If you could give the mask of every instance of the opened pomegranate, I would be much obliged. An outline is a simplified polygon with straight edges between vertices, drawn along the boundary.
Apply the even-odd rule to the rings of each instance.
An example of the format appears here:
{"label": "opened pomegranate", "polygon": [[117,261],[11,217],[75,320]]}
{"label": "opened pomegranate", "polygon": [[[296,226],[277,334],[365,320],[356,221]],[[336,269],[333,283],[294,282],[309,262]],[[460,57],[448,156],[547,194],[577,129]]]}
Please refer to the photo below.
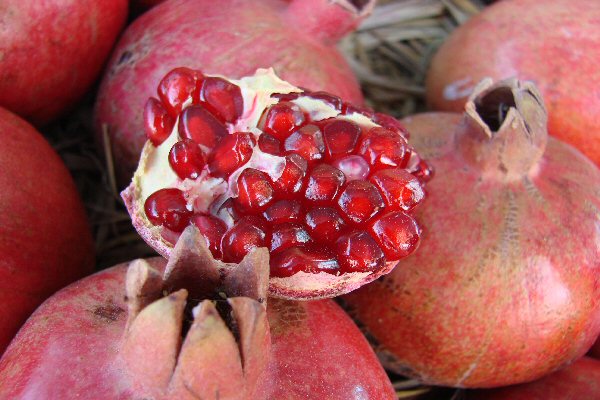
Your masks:
{"label": "opened pomegranate", "polygon": [[0,197],[0,253],[2,257],[0,263],[0,355],[27,318],[47,297],[60,288],[91,272],[94,258],[92,240],[83,207],[70,174],[57,154],[33,127],[12,113],[0,108]]}
{"label": "opened pomegranate", "polygon": [[572,364],[559,371],[553,373],[535,382],[491,390],[482,390],[470,392],[466,392],[465,399],[470,400],[562,400],[595,399],[600,399],[600,362],[587,357],[583,357]]}
{"label": "opened pomegranate", "polygon": [[398,261],[413,252],[419,243],[420,230],[410,212],[424,197],[421,178],[428,178],[428,168],[407,143],[404,128],[391,117],[357,109],[328,93],[303,91],[276,77],[271,70],[259,70],[256,75],[232,81],[185,68],[177,68],[167,74],[158,87],[158,98],[149,98],[144,113],[148,139],[132,184],[122,193],[134,225],[143,238],[163,256],[168,257],[179,234],[189,225],[196,225],[203,234],[214,257],[229,262],[239,262],[252,248],[267,247],[271,254],[271,294],[277,297],[307,299],[333,296],[350,291],[390,271]]}
{"label": "opened pomegranate", "polygon": [[427,78],[427,101],[434,109],[462,112],[467,97],[475,84],[485,77],[500,79],[515,77],[532,80],[536,83],[545,99],[549,117],[548,128],[550,134],[574,146],[600,166],[600,98],[596,89],[600,83],[599,52],[594,50],[600,48],[600,8],[596,2],[587,0],[510,0],[499,1],[471,19],[452,34],[433,58]]}
{"label": "opened pomegranate", "polygon": [[62,114],[85,94],[98,76],[120,31],[124,26],[127,14],[128,0],[79,0],[75,1],[53,0],[2,0],[0,6],[0,105],[37,124],[43,124]]}
{"label": "opened pomegranate", "polygon": [[268,272],[267,251],[263,249],[253,251],[238,265],[225,265],[214,261],[207,248],[198,239],[198,230],[190,226],[184,233],[167,264],[163,259],[138,260],[111,268],[78,282],[59,292],[40,307],[23,328],[0,361],[0,399],[158,399],[238,399],[242,400],[275,399],[304,399],[325,393],[327,399],[394,399],[394,392],[390,382],[370,347],[356,326],[332,300],[298,303],[274,300],[265,312]]}
{"label": "opened pomegranate", "polygon": [[467,105],[465,114],[435,113],[414,116],[403,120],[413,134],[415,147],[429,157],[438,175],[428,186],[428,202],[418,215],[426,228],[420,251],[403,261],[393,273],[346,298],[359,319],[378,342],[389,367],[432,384],[465,387],[492,387],[534,380],[582,356],[590,347],[600,331],[600,243],[597,238],[600,219],[600,170],[572,147],[547,136],[545,111],[541,97],[531,83],[512,80],[493,85],[488,79],[478,86]]}
{"label": "opened pomegranate", "polygon": [[257,68],[273,67],[280,76],[296,85],[314,90],[324,90],[359,104],[363,101],[359,84],[344,58],[335,47],[337,41],[356,27],[363,18],[370,13],[375,0],[219,0],[168,0],[156,6],[135,20],[128,28],[114,51],[99,92],[95,112],[95,123],[99,143],[105,130],[110,137],[115,166],[120,179],[124,185],[130,180],[145,139],[140,128],[143,124],[142,110],[147,98],[154,95],[156,83],[170,70],[183,65],[237,78],[254,73]]}

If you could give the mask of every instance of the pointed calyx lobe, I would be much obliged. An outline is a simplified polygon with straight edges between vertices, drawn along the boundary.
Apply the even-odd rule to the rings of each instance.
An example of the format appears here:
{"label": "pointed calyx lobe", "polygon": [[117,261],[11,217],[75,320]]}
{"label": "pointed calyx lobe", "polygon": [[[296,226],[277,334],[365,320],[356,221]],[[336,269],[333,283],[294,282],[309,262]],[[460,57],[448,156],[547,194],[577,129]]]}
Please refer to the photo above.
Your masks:
{"label": "pointed calyx lobe", "polygon": [[530,82],[511,79],[492,83],[491,79],[484,79],[474,90],[466,105],[465,121],[458,132],[459,148],[462,155],[467,162],[480,168],[483,172],[491,177],[495,176],[499,179],[517,180],[532,171],[544,153],[548,136],[547,131],[547,114],[540,94],[535,86]]}
{"label": "pointed calyx lobe", "polygon": [[177,68],[167,74],[159,84],[158,100],[150,98],[147,109],[158,115],[170,115],[170,132],[165,134],[164,119],[146,118],[148,139],[132,183],[123,195],[135,227],[145,240],[165,257],[169,257],[174,243],[187,226],[197,226],[213,257],[228,263],[238,263],[254,248],[268,248],[270,255],[270,293],[274,296],[295,299],[330,297],[353,290],[388,272],[418,247],[421,231],[413,216],[413,210],[425,198],[423,187],[432,174],[431,168],[407,142],[408,134],[400,123],[392,117],[355,107],[328,93],[303,90],[279,79],[271,70],[258,70],[255,75],[234,81],[184,68]]}
{"label": "pointed calyx lobe", "polygon": [[129,308],[127,325],[119,357],[131,379],[141,392],[153,398],[212,399],[218,392],[220,399],[259,399],[264,388],[270,345],[269,330],[266,315],[266,299],[268,283],[268,256],[265,249],[257,249],[250,252],[236,268],[220,265],[212,256],[196,228],[189,227],[182,233],[162,276],[143,260],[133,261],[127,272],[126,291]]}

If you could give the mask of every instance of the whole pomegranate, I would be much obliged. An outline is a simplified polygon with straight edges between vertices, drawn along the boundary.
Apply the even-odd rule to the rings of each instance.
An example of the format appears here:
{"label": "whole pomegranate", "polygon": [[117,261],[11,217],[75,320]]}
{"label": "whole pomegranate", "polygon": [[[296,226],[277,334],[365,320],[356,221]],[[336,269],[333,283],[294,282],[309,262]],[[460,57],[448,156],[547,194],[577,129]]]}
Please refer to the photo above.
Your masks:
{"label": "whole pomegranate", "polygon": [[126,20],[128,0],[44,0],[1,0],[0,5],[0,77],[0,105],[37,124],[43,124],[59,116],[80,99],[98,77],[114,43]]}
{"label": "whole pomegranate", "polygon": [[430,113],[407,118],[403,121],[413,134],[415,147],[429,157],[438,174],[428,185],[428,202],[417,215],[425,227],[420,251],[400,263],[392,274],[348,296],[347,301],[379,344],[388,365],[400,373],[416,377],[432,384],[463,387],[495,387],[534,380],[582,356],[590,347],[600,331],[600,243],[597,238],[600,219],[600,170],[572,147],[547,136],[545,110],[541,98],[532,83],[513,80],[493,84],[488,79],[476,87],[464,114]]}
{"label": "whole pomegranate", "polygon": [[404,128],[392,117],[358,109],[325,92],[307,92],[279,79],[271,70],[260,70],[254,75],[235,81],[185,68],[177,68],[166,75],[158,86],[158,98],[149,98],[144,111],[146,132],[149,139],[143,150],[140,162],[131,184],[122,194],[135,227],[143,238],[162,255],[168,258],[173,245],[186,226],[195,225],[200,229],[214,257],[229,262],[238,262],[254,247],[268,247],[271,254],[271,295],[289,299],[312,299],[333,296],[350,291],[390,271],[398,261],[414,251],[419,243],[420,229],[411,215],[413,209],[424,197],[422,185],[430,173],[425,162],[408,145]]}
{"label": "whole pomegranate", "polygon": [[169,0],[158,5],[141,16],[129,26],[115,49],[99,91],[95,113],[95,122],[98,139],[102,144],[105,131],[110,139],[117,172],[122,183],[127,183],[135,169],[139,153],[144,143],[142,115],[141,111],[148,97],[154,95],[156,83],[170,70],[183,65],[237,78],[254,73],[257,68],[273,67],[283,78],[297,85],[315,90],[325,90],[357,103],[363,102],[360,87],[349,66],[335,47],[336,42],[355,27],[371,10],[375,1],[325,0],[220,0]]}
{"label": "whole pomegranate", "polygon": [[60,158],[39,133],[30,125],[12,113],[0,108],[0,139],[2,143],[0,150],[0,251],[2,257],[0,264],[0,355],[26,318],[53,292],[90,272],[93,266],[93,245],[83,206],[70,175]]}
{"label": "whole pomegranate", "polygon": [[427,101],[434,109],[461,112],[467,97],[476,83],[485,77],[500,79],[516,77],[535,81],[545,99],[549,117],[548,128],[550,134],[576,147],[598,165],[600,165],[600,98],[596,89],[600,86],[599,52],[593,50],[600,48],[600,8],[596,2],[587,0],[505,0],[494,4],[472,18],[452,34],[435,55],[427,76]]}
{"label": "whole pomegranate", "polygon": [[572,364],[537,381],[525,384],[490,390],[483,390],[467,392],[465,398],[469,400],[563,400],[600,399],[600,361],[595,360],[587,357],[583,357]]}
{"label": "whole pomegranate", "polygon": [[216,400],[303,399],[322,395],[329,399],[394,399],[394,392],[387,376],[360,331],[337,305],[330,300],[298,303],[275,300],[265,309],[268,280],[268,253],[263,249],[252,251],[239,265],[217,266],[209,251],[198,239],[199,232],[191,227],[184,232],[168,263],[161,259],[140,260],[110,268],[63,289],[40,307],[23,328],[0,361],[0,399],[131,399],[135,398]]}

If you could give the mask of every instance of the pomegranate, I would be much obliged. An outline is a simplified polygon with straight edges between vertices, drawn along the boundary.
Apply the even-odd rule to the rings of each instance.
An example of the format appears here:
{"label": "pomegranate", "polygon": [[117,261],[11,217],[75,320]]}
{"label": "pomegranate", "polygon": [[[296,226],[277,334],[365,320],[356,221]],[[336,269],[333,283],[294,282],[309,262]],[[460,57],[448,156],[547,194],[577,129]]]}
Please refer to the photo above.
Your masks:
{"label": "pomegranate", "polygon": [[394,392],[388,378],[362,334],[338,306],[330,300],[296,303],[280,300],[269,300],[268,317],[265,308],[269,273],[266,249],[253,250],[235,268],[214,261],[209,251],[198,239],[199,231],[190,226],[183,234],[167,264],[163,259],[138,260],[102,271],[62,290],[40,307],[23,328],[0,361],[0,399],[74,399],[78,398],[115,399],[149,398],[156,399],[303,399],[325,392],[330,399],[394,399]]}
{"label": "pomegranate", "polygon": [[434,109],[462,112],[466,98],[476,83],[485,76],[500,79],[516,76],[521,79],[533,80],[539,88],[545,99],[549,117],[548,128],[550,134],[576,147],[598,165],[600,165],[600,100],[595,89],[600,85],[599,52],[592,50],[600,47],[600,8],[596,2],[584,0],[551,0],[542,2],[535,0],[510,0],[498,2],[487,8],[455,31],[439,50],[433,59],[427,78],[427,101]]}
{"label": "pomegranate", "polygon": [[421,176],[427,168],[407,143],[404,129],[395,119],[368,111],[358,112],[335,96],[321,92],[303,91],[276,77],[272,70],[260,70],[254,75],[234,81],[185,68],[177,68],[167,74],[158,87],[158,98],[149,98],[144,113],[148,139],[132,183],[122,194],[135,227],[144,239],[167,259],[179,234],[189,225],[198,226],[215,258],[237,263],[254,247],[268,247],[271,254],[271,295],[292,299],[310,299],[333,296],[350,291],[390,271],[398,261],[413,252],[419,243],[420,230],[410,213],[424,198]]}
{"label": "pomegranate", "polygon": [[44,124],[62,114],[79,100],[95,81],[119,33],[124,26],[127,14],[128,0],[81,0],[75,1],[53,0],[2,0],[0,7],[0,98],[0,105],[37,124]]}
{"label": "pomegranate", "polygon": [[600,340],[598,339],[597,339],[594,344],[591,348],[589,352],[589,355],[597,359],[600,359]]}
{"label": "pomegranate", "polygon": [[145,139],[140,128],[143,124],[142,109],[148,97],[155,93],[155,84],[171,69],[183,65],[237,78],[254,73],[257,68],[273,67],[283,78],[297,85],[315,90],[325,90],[357,104],[362,102],[360,87],[348,64],[335,47],[336,42],[355,27],[371,10],[376,0],[263,0],[258,2],[250,0],[169,0],[158,5],[141,16],[130,25],[115,49],[99,91],[95,113],[95,122],[98,139],[101,143],[105,130],[109,135],[118,176],[123,184],[129,181],[136,166],[136,161]]}
{"label": "pomegranate", "polygon": [[597,239],[600,220],[600,170],[572,147],[546,135],[546,112],[542,100],[532,83],[513,80],[493,84],[486,79],[475,90],[467,105],[465,114],[437,113],[419,115],[402,120],[413,134],[415,147],[429,157],[438,174],[428,185],[428,203],[418,214],[425,227],[421,251],[401,263],[393,273],[347,297],[350,306],[378,343],[389,367],[432,384],[462,387],[491,387],[520,383],[536,379],[582,356],[590,347],[600,331],[600,243]]}
{"label": "pomegranate", "polygon": [[30,125],[12,113],[0,108],[0,137],[2,144],[0,151],[0,228],[0,253],[2,257],[0,264],[0,355],[26,318],[53,292],[90,272],[93,266],[93,245],[83,206],[77,192],[72,178],[59,157],[38,132]]}
{"label": "pomegranate", "polygon": [[471,392],[467,392],[465,398],[469,400],[561,400],[594,399],[600,398],[600,361],[595,360],[587,357],[583,357],[572,364],[561,370],[553,373],[537,381],[525,384],[491,390],[483,390]]}

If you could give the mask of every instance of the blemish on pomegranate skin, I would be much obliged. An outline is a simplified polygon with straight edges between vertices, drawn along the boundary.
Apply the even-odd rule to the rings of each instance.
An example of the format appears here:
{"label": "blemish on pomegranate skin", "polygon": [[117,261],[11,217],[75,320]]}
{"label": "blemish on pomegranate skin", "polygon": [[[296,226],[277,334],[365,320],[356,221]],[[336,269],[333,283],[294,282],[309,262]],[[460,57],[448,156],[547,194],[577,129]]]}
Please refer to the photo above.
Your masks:
{"label": "blemish on pomegranate skin", "polygon": [[92,311],[93,315],[100,319],[110,323],[110,322],[114,322],[118,320],[121,314],[122,314],[126,311],[124,309],[112,303],[107,303],[109,304],[98,306]]}

